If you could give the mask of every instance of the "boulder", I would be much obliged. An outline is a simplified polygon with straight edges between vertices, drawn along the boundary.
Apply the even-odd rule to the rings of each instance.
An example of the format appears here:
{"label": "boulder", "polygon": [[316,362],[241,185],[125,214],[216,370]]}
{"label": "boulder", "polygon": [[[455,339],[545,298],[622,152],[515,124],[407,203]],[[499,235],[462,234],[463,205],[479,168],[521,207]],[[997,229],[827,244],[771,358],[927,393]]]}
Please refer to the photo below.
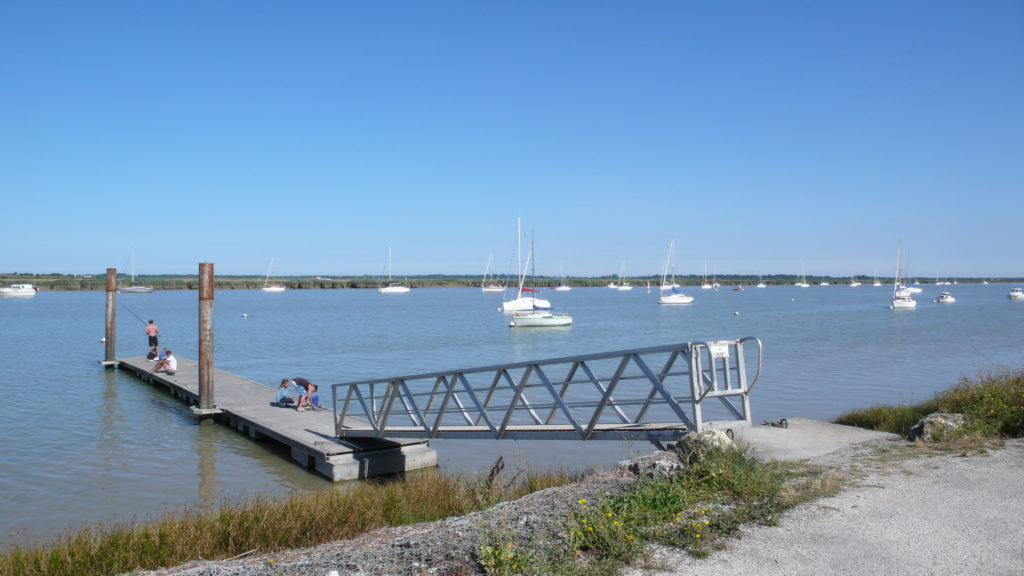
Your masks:
{"label": "boulder", "polygon": [[917,441],[932,442],[945,441],[951,438],[951,433],[964,425],[966,418],[964,414],[946,413],[933,413],[921,419],[912,427],[908,436],[908,441]]}
{"label": "boulder", "polygon": [[618,470],[623,473],[638,477],[647,478],[651,477],[660,478],[666,478],[674,476],[686,468],[675,453],[671,451],[659,451],[651,454],[639,457],[633,460],[623,461],[618,464]]}
{"label": "boulder", "polygon": [[734,447],[734,442],[724,431],[713,429],[709,429],[701,432],[691,432],[669,447],[671,450],[678,454],[680,459],[685,462],[694,454],[698,454],[702,451],[711,448],[725,450]]}

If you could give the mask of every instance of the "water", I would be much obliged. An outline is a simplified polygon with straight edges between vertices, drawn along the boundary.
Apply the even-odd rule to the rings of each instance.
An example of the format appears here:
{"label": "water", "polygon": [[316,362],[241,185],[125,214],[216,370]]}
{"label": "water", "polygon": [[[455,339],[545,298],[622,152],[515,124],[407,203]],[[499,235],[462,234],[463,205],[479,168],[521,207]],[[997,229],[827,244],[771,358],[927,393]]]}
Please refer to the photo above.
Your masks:
{"label": "water", "polygon": [[[764,373],[751,398],[756,421],[787,417],[832,418],[845,411],[870,405],[917,402],[979,371],[1024,365],[1020,334],[1024,303],[1006,300],[1010,285],[962,285],[945,287],[957,297],[955,305],[932,304],[939,287],[927,286],[916,310],[894,312],[887,307],[890,288],[834,286],[748,288],[742,292],[689,289],[698,299],[689,306],[658,306],[656,293],[589,288],[547,295],[560,310],[572,312],[576,323],[570,328],[508,329],[506,316],[499,313],[500,295],[481,293],[480,289],[420,289],[406,295],[384,296],[368,290],[317,290],[267,294],[257,291],[220,291],[215,298],[216,366],[266,384],[271,387],[283,377],[302,375],[322,386],[366,377],[398,375],[684,342],[757,336],[765,343]],[[0,379],[11,391],[0,431],[5,439],[0,476],[0,546],[37,541],[83,525],[151,518],[170,508],[207,508],[261,494],[282,495],[297,491],[339,489],[335,485],[292,464],[285,451],[209,422],[198,425],[185,406],[160,389],[96,364],[103,355],[104,294],[97,292],[44,292],[31,299],[0,299]],[[511,464],[536,468],[606,466],[651,448],[644,444],[447,441],[434,443],[442,470],[485,471],[500,453]],[[194,291],[164,291],[149,295],[118,295],[118,356],[144,355],[146,349],[144,321],[153,318],[161,329],[161,343],[187,359],[197,357],[198,294]]]}

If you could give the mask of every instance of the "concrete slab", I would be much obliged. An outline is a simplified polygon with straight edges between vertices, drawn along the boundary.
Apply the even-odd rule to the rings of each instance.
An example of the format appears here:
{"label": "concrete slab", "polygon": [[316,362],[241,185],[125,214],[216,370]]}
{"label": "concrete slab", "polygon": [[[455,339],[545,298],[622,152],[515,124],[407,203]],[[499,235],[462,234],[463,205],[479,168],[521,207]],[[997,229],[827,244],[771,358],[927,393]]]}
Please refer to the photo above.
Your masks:
{"label": "concrete slab", "polygon": [[731,424],[713,425],[710,427],[722,430],[731,429],[735,440],[743,442],[750,446],[756,455],[766,460],[802,460],[822,456],[843,449],[868,442],[891,439],[896,439],[897,435],[807,419],[796,418],[788,420],[788,427],[784,428],[764,425]]}

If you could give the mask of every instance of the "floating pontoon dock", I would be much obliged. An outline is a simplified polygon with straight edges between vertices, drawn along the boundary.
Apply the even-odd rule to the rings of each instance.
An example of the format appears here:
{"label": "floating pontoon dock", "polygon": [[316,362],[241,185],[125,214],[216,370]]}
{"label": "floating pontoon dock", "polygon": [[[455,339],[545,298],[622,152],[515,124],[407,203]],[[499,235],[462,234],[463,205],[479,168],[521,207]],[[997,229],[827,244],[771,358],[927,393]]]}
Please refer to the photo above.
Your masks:
{"label": "floating pontoon dock", "polygon": [[[295,461],[308,469],[313,469],[333,481],[357,479],[436,466],[436,453],[426,440],[339,439],[334,435],[335,425],[333,412],[328,409],[299,411],[274,404],[276,389],[216,368],[216,409],[210,416],[257,440],[270,439],[288,446]],[[199,386],[198,367],[195,361],[177,355],[179,370],[173,375],[148,373],[155,365],[141,357],[118,359],[117,367],[131,372],[143,381],[164,386],[175,396],[194,406],[199,403]]]}

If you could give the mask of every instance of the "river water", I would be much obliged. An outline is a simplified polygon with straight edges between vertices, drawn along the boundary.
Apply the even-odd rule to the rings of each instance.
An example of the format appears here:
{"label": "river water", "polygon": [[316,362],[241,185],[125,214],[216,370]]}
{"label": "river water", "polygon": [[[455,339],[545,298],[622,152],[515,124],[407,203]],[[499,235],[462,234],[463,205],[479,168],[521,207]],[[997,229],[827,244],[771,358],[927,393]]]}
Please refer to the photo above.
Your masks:
{"label": "river water", "polygon": [[[843,285],[712,291],[688,288],[698,299],[689,306],[662,306],[641,286],[628,293],[596,287],[544,293],[558,309],[575,315],[572,328],[510,329],[499,308],[501,296],[474,289],[418,289],[404,295],[382,295],[370,290],[291,290],[277,295],[245,290],[216,292],[214,307],[215,357],[217,367],[268,384],[268,400],[281,377],[303,376],[322,385],[372,377],[401,375],[685,342],[757,336],[764,342],[764,372],[751,398],[754,421],[794,417],[829,419],[855,407],[919,401],[979,372],[1024,366],[1024,302],[1008,302],[1009,284],[963,284],[946,287],[926,286],[915,311],[888,310],[889,287]],[[81,526],[152,518],[169,509],[208,508],[258,495],[337,489],[333,484],[292,464],[286,451],[209,422],[198,424],[184,404],[120,371],[102,369],[105,295],[100,292],[43,292],[31,299],[0,299],[0,379],[10,392],[0,431],[5,439],[0,478],[0,546],[35,542]],[[515,466],[539,469],[605,467],[651,449],[647,444],[485,441],[436,441],[440,465],[446,472],[485,472],[499,454]],[[164,291],[146,295],[117,295],[118,356],[138,356],[146,353],[145,320],[154,319],[161,329],[161,343],[185,358],[197,358],[198,293],[194,291]],[[941,288],[954,293],[958,302],[939,306],[931,301]]]}

